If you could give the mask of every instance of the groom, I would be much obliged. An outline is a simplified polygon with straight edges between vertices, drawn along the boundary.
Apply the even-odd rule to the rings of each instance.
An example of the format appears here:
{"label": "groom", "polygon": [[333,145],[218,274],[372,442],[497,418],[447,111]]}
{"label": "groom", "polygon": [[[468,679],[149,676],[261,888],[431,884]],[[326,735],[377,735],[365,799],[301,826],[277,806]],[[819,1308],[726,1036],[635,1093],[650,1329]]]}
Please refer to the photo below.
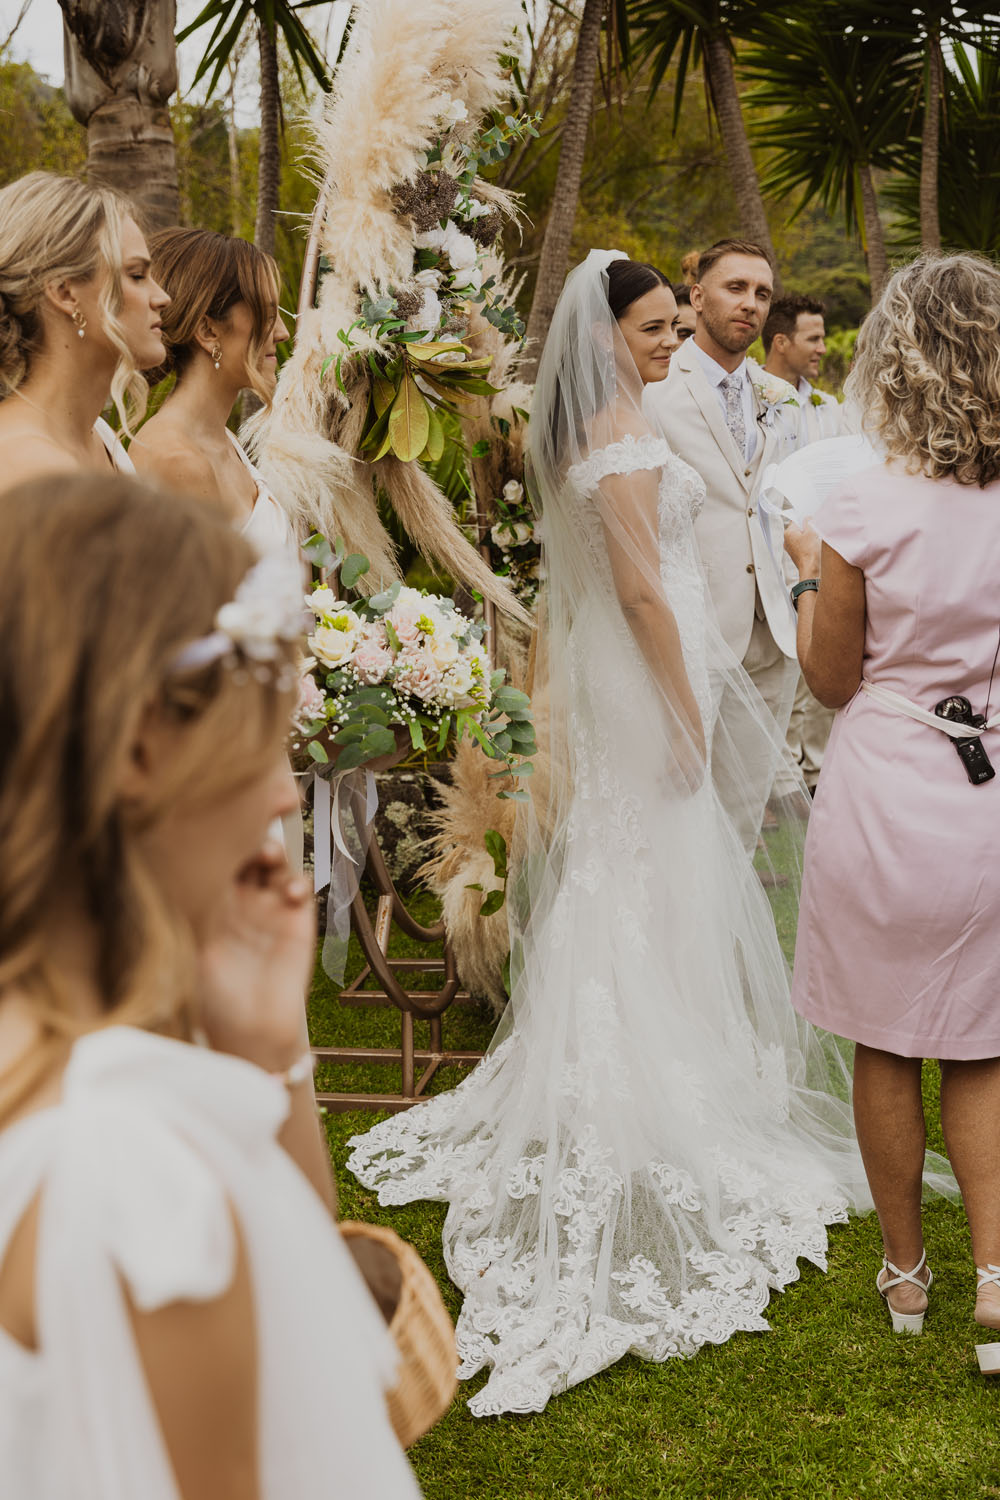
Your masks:
{"label": "groom", "polygon": [[[778,518],[760,514],[756,498],[766,468],[783,456],[794,424],[779,420],[779,409],[768,403],[758,387],[769,378],[747,368],[746,351],[761,332],[771,304],[774,277],[766,251],[752,242],[727,238],[701,254],[690,296],[697,318],[696,332],[674,354],[666,381],[647,387],[645,399],[674,451],[702,476],[708,494],[695,529],[720,630],[785,733],[797,674],[794,616],[782,574],[782,527]],[[774,769],[767,764],[750,765],[738,698],[729,693],[722,702],[713,760],[716,787],[749,850],[756,841]]]}

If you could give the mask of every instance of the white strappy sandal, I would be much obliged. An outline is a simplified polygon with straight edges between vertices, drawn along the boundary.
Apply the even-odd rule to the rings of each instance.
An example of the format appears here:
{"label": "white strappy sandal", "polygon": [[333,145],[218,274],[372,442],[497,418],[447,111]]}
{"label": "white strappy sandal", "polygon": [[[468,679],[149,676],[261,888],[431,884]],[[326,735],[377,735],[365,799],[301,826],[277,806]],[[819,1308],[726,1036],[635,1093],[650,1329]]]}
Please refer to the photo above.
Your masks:
{"label": "white strappy sandal", "polygon": [[[1000,1375],[1000,1340],[988,1343],[978,1344],[975,1347],[981,1373],[989,1375]],[[994,1285],[1000,1287],[1000,1267],[990,1263],[984,1268],[976,1267],[977,1279],[977,1295],[986,1285]]]}
{"label": "white strappy sandal", "polygon": [[[894,1333],[922,1334],[925,1311],[917,1313],[899,1313],[888,1302],[888,1291],[904,1283],[912,1284],[926,1293],[932,1284],[934,1276],[928,1267],[927,1281],[918,1278],[918,1273],[926,1266],[926,1251],[924,1251],[917,1265],[907,1272],[901,1270],[886,1258],[876,1279],[876,1286],[881,1296],[885,1299]],[[884,1282],[880,1279],[885,1270],[892,1274]],[[996,1347],[1000,1352],[1000,1343]]]}

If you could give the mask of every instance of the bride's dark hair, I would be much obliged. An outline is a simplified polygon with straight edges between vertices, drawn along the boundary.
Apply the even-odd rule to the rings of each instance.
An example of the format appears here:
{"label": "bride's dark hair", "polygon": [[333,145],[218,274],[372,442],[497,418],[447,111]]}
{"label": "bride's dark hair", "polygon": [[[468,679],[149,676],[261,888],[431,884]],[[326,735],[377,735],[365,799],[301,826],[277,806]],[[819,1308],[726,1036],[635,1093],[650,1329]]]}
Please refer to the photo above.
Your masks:
{"label": "bride's dark hair", "polygon": [[651,264],[632,261],[624,258],[612,261],[607,267],[608,285],[608,302],[614,318],[619,321],[630,306],[642,296],[661,285],[671,286],[670,280],[657,268]]}

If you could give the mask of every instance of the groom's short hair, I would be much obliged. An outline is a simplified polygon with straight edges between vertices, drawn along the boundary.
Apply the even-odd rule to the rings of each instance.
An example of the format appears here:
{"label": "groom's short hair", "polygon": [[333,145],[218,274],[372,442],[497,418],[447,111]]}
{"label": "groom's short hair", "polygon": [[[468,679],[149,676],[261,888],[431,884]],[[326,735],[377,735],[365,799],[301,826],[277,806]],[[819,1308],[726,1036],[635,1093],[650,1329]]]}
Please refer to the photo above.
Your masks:
{"label": "groom's short hair", "polygon": [[752,256],[761,258],[773,268],[772,258],[768,251],[755,242],[734,238],[719,240],[699,255],[697,270],[697,281],[701,283],[709,271],[726,255],[734,254]]}

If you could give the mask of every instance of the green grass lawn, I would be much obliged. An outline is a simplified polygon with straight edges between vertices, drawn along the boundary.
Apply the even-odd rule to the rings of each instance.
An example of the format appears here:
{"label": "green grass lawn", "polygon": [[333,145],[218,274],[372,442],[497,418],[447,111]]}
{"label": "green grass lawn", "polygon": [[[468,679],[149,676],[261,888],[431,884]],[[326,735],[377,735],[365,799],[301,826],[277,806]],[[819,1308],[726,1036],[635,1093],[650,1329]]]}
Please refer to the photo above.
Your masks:
{"label": "green grass lawn", "polygon": [[[882,1251],[874,1215],[831,1230],[829,1274],[804,1265],[801,1280],[771,1301],[769,1334],[738,1334],[722,1347],[703,1349],[693,1360],[652,1365],[630,1358],[554,1400],[540,1416],[472,1419],[465,1400],[486,1378],[464,1383],[444,1420],[411,1450],[411,1460],[428,1500],[576,1500],[646,1500],[646,1496],[714,1500],[774,1497],[778,1500],[976,1500],[1000,1496],[999,1385],[979,1376],[974,1353],[977,1330],[972,1318],[974,1281],[964,1217],[958,1207],[938,1201],[927,1210],[927,1245],[936,1278],[923,1337],[894,1336],[873,1284]],[[445,1205],[420,1203],[386,1210],[345,1169],[347,1139],[381,1116],[356,1112],[327,1116],[326,1125],[344,1217],[388,1224],[416,1246],[436,1275],[453,1314],[460,1298],[446,1277],[439,1243]],[[309,1013],[314,1044],[399,1045],[395,1011],[345,1009],[319,967]],[[458,1006],[444,1020],[445,1045],[463,1049],[485,1045],[493,1028],[487,1013]],[[399,1088],[398,1070],[372,1066],[320,1070],[320,1086],[353,1090]],[[943,1149],[937,1125],[936,1068],[926,1065],[925,1082],[934,1146]],[[430,897],[415,903],[424,921],[434,916]],[[414,951],[397,933],[393,952],[405,957]],[[438,1086],[449,1086],[462,1074],[453,1070]],[[778,911],[786,946],[790,934]]]}

